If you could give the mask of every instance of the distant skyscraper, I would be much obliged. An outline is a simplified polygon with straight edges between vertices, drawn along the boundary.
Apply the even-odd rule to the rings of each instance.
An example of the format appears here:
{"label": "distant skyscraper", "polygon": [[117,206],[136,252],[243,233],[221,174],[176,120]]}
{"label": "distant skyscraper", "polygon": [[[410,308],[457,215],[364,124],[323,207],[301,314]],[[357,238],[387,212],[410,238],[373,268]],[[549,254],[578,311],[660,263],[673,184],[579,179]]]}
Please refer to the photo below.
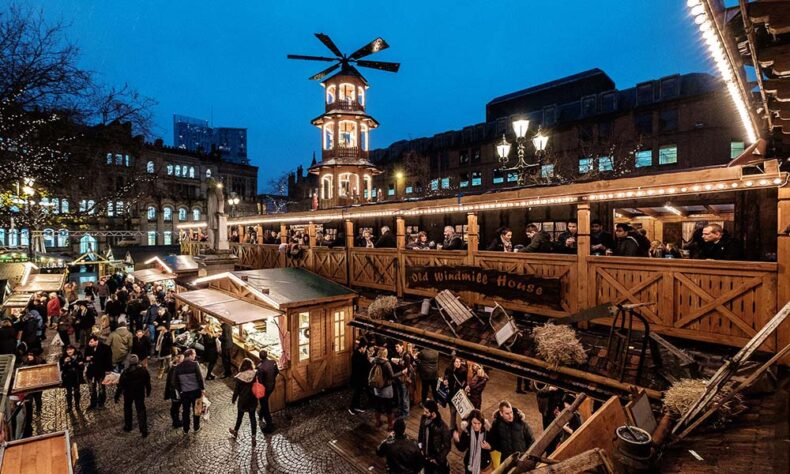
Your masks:
{"label": "distant skyscraper", "polygon": [[175,147],[193,151],[210,152],[214,147],[220,152],[223,160],[244,164],[249,164],[247,153],[247,128],[237,128],[221,127],[213,128],[209,126],[208,121],[181,115],[174,115],[174,137],[173,142]]}

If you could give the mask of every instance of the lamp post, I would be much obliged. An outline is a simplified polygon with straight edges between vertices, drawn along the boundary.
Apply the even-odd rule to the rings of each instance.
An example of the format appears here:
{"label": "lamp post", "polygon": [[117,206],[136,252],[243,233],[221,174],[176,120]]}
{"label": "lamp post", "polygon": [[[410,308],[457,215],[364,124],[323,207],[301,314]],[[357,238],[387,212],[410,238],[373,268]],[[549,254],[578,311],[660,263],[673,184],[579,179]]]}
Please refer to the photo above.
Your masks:
{"label": "lamp post", "polygon": [[497,152],[503,171],[514,171],[518,173],[518,186],[523,185],[528,171],[541,165],[542,157],[548,142],[549,137],[539,128],[537,132],[531,140],[536,152],[537,162],[529,164],[526,160],[526,137],[529,126],[529,120],[523,119],[518,119],[513,121],[512,125],[516,137],[517,151],[517,162],[512,167],[508,167],[511,144],[507,142],[504,133],[501,143],[496,146]]}
{"label": "lamp post", "polygon": [[240,198],[235,194],[237,193],[232,193],[230,197],[229,197],[227,201],[228,203],[231,207],[231,215],[232,217],[236,217],[236,206],[241,202]]}

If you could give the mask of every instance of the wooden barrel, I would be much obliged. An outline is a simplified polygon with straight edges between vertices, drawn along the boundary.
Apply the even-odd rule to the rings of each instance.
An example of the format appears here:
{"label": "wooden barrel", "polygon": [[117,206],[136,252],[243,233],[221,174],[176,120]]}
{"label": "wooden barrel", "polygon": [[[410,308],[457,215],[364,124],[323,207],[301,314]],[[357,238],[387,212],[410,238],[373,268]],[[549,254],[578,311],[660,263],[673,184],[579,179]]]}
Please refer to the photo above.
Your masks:
{"label": "wooden barrel", "polygon": [[637,474],[654,472],[653,464],[652,439],[651,434],[635,426],[622,426],[616,429],[617,438],[614,456],[614,461],[617,473]]}

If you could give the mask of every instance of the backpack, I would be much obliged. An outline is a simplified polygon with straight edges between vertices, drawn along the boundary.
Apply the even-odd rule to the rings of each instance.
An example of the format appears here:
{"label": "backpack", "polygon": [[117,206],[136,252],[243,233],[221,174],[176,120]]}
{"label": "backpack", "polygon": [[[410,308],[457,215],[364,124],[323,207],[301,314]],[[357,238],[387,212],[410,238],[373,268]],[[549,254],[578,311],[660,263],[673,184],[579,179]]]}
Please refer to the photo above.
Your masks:
{"label": "backpack", "polygon": [[264,385],[259,382],[257,377],[256,377],[253,382],[252,387],[252,392],[254,396],[258,399],[259,399],[263,398],[266,394],[266,390]]}
{"label": "backpack", "polygon": [[369,373],[368,380],[368,385],[372,388],[378,389],[382,389],[386,386],[385,379],[382,366],[384,364],[375,363],[371,369]]}

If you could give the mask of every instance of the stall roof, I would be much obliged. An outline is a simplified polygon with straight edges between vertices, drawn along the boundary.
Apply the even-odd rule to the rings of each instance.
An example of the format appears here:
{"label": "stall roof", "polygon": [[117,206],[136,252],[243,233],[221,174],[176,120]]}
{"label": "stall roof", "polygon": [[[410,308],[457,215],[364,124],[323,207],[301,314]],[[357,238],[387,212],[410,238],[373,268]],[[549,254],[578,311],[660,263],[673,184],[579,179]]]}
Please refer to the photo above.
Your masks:
{"label": "stall roof", "polygon": [[280,316],[281,312],[256,305],[239,299],[231,295],[218,290],[210,289],[202,289],[175,294],[176,298],[191,306],[229,323],[236,325],[263,320],[273,316]]}
{"label": "stall roof", "polygon": [[239,277],[252,287],[259,290],[268,290],[268,296],[278,303],[280,307],[299,306],[305,304],[315,304],[350,298],[357,294],[354,291],[341,285],[302,268],[275,268],[232,272],[235,276]]}
{"label": "stall roof", "polygon": [[30,300],[32,293],[14,293],[5,300],[2,305],[3,308],[21,308],[26,307]]}
{"label": "stall roof", "polygon": [[61,273],[57,274],[36,274],[30,275],[26,284],[21,284],[14,288],[14,293],[33,293],[41,291],[48,292],[56,292],[61,290],[65,279],[65,273]]}
{"label": "stall roof", "polygon": [[165,280],[173,280],[178,276],[174,273],[166,272],[156,268],[151,269],[137,270],[130,274],[137,280],[139,280],[144,283],[151,283],[160,281]]}
{"label": "stall roof", "polygon": [[192,256],[188,255],[170,255],[162,258],[162,259],[173,271],[173,272],[178,274],[198,271],[199,266]]}

